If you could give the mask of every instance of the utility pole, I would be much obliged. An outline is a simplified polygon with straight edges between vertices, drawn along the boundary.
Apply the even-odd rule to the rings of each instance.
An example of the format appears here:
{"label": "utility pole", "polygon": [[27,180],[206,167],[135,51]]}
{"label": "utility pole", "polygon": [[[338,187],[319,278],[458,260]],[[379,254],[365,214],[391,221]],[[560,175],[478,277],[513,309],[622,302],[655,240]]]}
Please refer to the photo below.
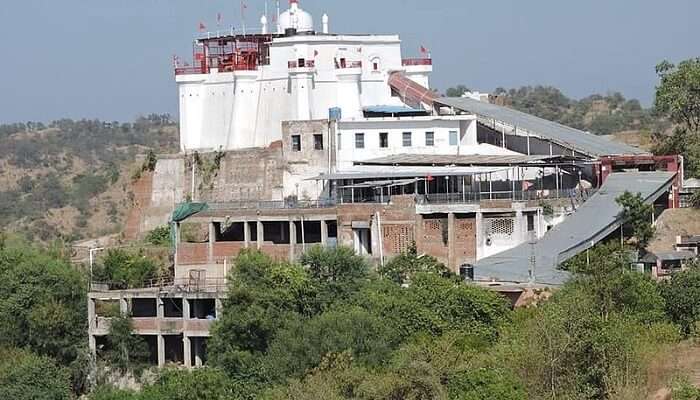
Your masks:
{"label": "utility pole", "polygon": [[530,252],[529,263],[529,284],[532,285],[536,282],[536,266],[537,262],[536,255],[536,248],[535,246],[537,242],[534,232],[530,232],[529,237]]}

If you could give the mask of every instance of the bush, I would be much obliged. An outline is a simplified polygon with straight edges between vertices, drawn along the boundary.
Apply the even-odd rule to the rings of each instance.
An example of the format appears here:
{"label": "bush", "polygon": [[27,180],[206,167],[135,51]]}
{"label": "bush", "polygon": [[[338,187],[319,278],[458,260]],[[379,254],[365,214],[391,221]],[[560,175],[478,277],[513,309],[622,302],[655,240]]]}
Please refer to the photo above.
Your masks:
{"label": "bush", "polygon": [[26,350],[10,349],[0,349],[0,398],[16,400],[68,400],[72,399],[70,387],[70,377],[67,370],[58,366],[52,359],[34,354]]}

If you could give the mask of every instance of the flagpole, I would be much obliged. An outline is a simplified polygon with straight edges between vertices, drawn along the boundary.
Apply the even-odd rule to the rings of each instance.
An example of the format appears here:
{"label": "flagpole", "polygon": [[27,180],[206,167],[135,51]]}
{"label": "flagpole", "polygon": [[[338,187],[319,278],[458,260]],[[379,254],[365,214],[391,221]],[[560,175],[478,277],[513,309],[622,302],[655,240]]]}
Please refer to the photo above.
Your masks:
{"label": "flagpole", "polygon": [[241,0],[241,12],[242,24],[243,34],[245,37],[246,33],[245,12],[245,3]]}

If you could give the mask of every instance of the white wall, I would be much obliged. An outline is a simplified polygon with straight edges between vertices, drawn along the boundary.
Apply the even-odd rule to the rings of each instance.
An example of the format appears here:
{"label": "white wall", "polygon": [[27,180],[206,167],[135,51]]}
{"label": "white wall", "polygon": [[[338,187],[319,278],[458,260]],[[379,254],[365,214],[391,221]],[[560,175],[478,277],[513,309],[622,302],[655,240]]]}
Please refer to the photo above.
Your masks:
{"label": "white wall", "polygon": [[[410,70],[414,79],[425,85],[432,67],[403,67],[400,41],[398,35],[365,35],[359,36],[300,35],[274,39],[270,49],[270,65],[259,67],[256,71],[218,72],[214,70],[209,74],[180,75],[175,78],[179,87],[181,138],[181,151],[222,148],[226,150],[267,146],[272,142],[281,139],[281,120],[326,119],[330,108],[341,107],[344,116],[360,118],[362,107],[377,105],[401,105],[400,100],[392,95],[387,83],[390,72]],[[290,70],[288,62],[300,59],[314,60],[315,66],[307,71]],[[336,69],[336,62],[345,57],[348,63],[361,60],[362,67],[353,72]],[[378,69],[374,70],[374,61],[378,62]]]}
{"label": "white wall", "polygon": [[[476,119],[472,116],[456,116],[454,117],[416,117],[394,118],[378,118],[350,120],[343,120],[339,122],[338,129],[340,144],[337,154],[337,162],[336,167],[340,170],[346,170],[352,166],[353,162],[388,156],[396,154],[434,154],[443,155],[474,154],[481,153],[476,142]],[[382,131],[388,133],[388,147],[380,148],[380,135]],[[356,148],[356,133],[364,133],[364,148]],[[411,132],[411,146],[406,148],[403,144],[403,132]],[[426,146],[426,132],[432,132],[434,136],[434,146]],[[456,132],[457,142],[450,145],[450,132]]]}

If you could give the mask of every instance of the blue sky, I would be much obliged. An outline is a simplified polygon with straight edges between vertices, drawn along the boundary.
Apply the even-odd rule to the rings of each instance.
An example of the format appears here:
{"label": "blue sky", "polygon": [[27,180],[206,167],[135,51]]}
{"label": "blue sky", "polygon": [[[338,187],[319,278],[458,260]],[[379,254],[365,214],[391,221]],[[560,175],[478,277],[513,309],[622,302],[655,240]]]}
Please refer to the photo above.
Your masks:
{"label": "blue sky", "polygon": [[[316,15],[318,23],[323,12],[330,14],[332,31],[338,33],[399,33],[403,39],[405,56],[417,55],[421,44],[430,49],[434,60],[433,86],[441,90],[460,83],[481,91],[532,84],[545,84],[559,87],[567,95],[578,98],[594,93],[621,91],[626,97],[639,98],[646,106],[652,102],[655,83],[654,65],[665,58],[674,61],[700,56],[700,26],[695,20],[700,13],[699,0],[439,0],[301,0],[301,6]],[[188,55],[200,19],[213,28],[218,11],[223,14],[224,24],[240,26],[240,1],[231,0],[4,0],[0,17],[0,122],[35,120],[46,121],[63,117],[129,120],[140,114],[155,112],[177,113],[176,90],[171,69],[171,54]],[[264,7],[264,0],[247,0],[247,25],[255,25]],[[275,1],[269,0],[271,10]]]}

